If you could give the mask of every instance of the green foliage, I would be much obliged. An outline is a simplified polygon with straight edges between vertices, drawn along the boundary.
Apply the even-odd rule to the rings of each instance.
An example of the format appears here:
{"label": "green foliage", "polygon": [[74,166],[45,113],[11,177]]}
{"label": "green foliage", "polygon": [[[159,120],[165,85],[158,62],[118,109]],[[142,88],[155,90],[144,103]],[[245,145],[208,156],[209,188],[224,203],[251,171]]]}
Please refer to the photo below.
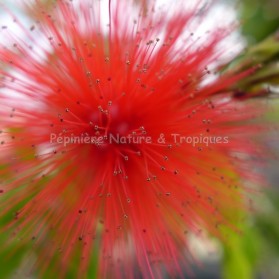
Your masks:
{"label": "green foliage", "polygon": [[241,26],[243,35],[247,38],[248,41],[251,45],[261,41],[276,31],[279,27],[279,2],[276,0],[264,0],[266,1],[258,0],[241,0],[240,19],[243,21]]}

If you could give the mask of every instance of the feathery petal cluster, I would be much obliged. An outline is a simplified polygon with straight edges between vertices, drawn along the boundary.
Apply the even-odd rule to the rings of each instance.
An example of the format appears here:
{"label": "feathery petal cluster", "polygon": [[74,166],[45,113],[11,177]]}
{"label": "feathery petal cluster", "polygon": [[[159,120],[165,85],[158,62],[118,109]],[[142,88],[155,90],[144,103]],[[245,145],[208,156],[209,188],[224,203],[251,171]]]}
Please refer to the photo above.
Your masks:
{"label": "feathery petal cluster", "polygon": [[[34,247],[40,252],[37,260],[42,273],[52,266],[64,276],[68,272],[73,261],[79,262],[81,276],[85,276],[93,256],[98,254],[98,278],[137,278],[136,273],[145,278],[161,278],[164,273],[183,278],[182,273],[189,260],[187,238],[189,234],[199,234],[204,230],[218,237],[223,237],[220,227],[225,226],[237,229],[229,218],[231,211],[238,210],[244,206],[243,197],[247,190],[239,178],[258,180],[250,170],[249,157],[259,152],[252,139],[259,129],[256,125],[248,121],[259,115],[263,109],[234,98],[231,89],[234,84],[251,72],[218,74],[207,67],[220,58],[224,50],[218,47],[232,30],[221,29],[211,30],[198,39],[192,32],[201,26],[211,7],[204,7],[200,1],[191,4],[184,2],[170,13],[158,7],[155,1],[104,1],[58,0],[53,3],[37,0],[24,6],[34,22],[30,25],[11,14],[13,21],[10,25],[2,26],[1,33],[5,37],[0,49],[0,110],[1,132],[0,137],[1,215],[10,216],[3,229],[13,233],[23,243],[33,242]],[[108,26],[104,24],[105,11],[108,15]],[[12,26],[17,28],[17,32],[11,31]]]}

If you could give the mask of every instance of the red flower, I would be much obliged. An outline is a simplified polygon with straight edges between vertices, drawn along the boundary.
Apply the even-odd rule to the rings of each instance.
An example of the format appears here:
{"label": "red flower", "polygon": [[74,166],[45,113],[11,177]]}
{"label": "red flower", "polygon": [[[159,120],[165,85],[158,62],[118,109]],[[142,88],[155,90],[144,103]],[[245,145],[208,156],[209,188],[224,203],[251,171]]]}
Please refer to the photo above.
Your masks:
{"label": "red flower", "polygon": [[[80,263],[80,272],[84,275],[94,252],[99,251],[99,278],[136,278],[135,269],[145,278],[160,278],[165,270],[170,276],[182,274],[182,265],[188,263],[187,248],[187,232],[198,234],[204,229],[221,238],[220,226],[225,225],[237,229],[228,218],[230,211],[244,207],[243,196],[246,190],[238,176],[258,180],[250,173],[249,156],[257,152],[255,144],[250,140],[257,130],[255,124],[244,124],[260,113],[261,109],[233,98],[232,85],[249,73],[230,73],[220,76],[209,70],[207,66],[220,57],[219,42],[226,38],[228,31],[218,29],[202,36],[202,43],[191,33],[205,14],[197,14],[201,3],[189,9],[182,7],[171,15],[157,8],[155,4],[141,1],[139,6],[132,5],[132,1],[109,1],[110,26],[104,27],[100,1],[60,1],[51,5],[38,1],[29,9],[35,21],[28,27],[16,18],[11,25],[2,27],[2,32],[9,40],[1,46],[0,57],[2,64],[0,71],[1,81],[0,101],[1,137],[0,171],[2,179],[1,201],[2,215],[14,213],[14,219],[7,222],[3,229],[14,232],[24,244],[32,240],[40,253],[38,260],[41,272],[47,271],[49,264],[65,276],[74,260]],[[21,37],[9,30],[12,25],[20,29]],[[215,76],[214,81],[204,83],[211,76]]]}

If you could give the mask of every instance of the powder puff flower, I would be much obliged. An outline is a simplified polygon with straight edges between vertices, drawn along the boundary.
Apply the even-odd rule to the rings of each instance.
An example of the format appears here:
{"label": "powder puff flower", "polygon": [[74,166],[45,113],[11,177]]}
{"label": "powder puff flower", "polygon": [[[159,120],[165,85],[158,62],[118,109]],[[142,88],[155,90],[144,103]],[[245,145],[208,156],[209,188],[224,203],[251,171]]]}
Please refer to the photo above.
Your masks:
{"label": "powder puff flower", "polygon": [[102,1],[60,0],[52,2],[38,0],[31,4],[24,1],[23,7],[30,17],[29,21],[16,18],[7,7],[5,11],[14,21],[1,27],[0,110],[1,132],[0,136],[1,216],[6,218],[1,229],[25,246],[32,242],[33,249],[37,251],[36,262],[42,275],[49,269],[55,270],[60,278],[69,274],[73,262],[78,264],[77,278],[86,278],[93,259],[98,258],[98,278],[137,278],[162,278],[163,274],[183,278],[183,270],[189,266],[190,256],[188,244],[188,234],[200,235],[204,230],[220,238],[225,238],[221,228],[226,227],[238,231],[231,213],[245,207],[245,194],[248,190],[243,181],[258,182],[260,178],[254,174],[250,158],[261,154],[254,140],[260,128],[252,120],[263,112],[261,106],[235,98],[234,85],[256,69],[250,69],[245,72],[227,71],[221,75],[216,73],[218,62],[226,51],[222,44],[235,27],[213,28],[199,37],[195,33],[206,21],[212,5],[197,1],[173,4],[169,9],[160,8],[155,1]]}

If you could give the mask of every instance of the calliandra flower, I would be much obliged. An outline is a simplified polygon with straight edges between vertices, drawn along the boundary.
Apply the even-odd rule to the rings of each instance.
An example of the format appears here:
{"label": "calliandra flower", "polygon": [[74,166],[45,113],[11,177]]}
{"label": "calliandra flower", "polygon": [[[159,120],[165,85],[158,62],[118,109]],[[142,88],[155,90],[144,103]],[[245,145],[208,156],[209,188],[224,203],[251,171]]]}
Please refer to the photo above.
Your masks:
{"label": "calliandra flower", "polygon": [[[41,274],[51,268],[57,271],[60,279],[68,273],[73,262],[77,262],[79,266],[77,278],[85,278],[94,253],[98,255],[98,278],[138,278],[161,278],[166,273],[171,277],[183,278],[183,270],[188,269],[190,259],[187,239],[189,234],[200,235],[203,230],[220,238],[225,238],[221,228],[227,227],[237,231],[231,212],[245,208],[245,195],[250,192],[243,181],[259,182],[260,178],[251,170],[254,166],[249,158],[262,154],[253,139],[260,129],[252,120],[264,112],[259,103],[255,104],[236,99],[231,88],[240,80],[254,71],[239,72],[233,71],[220,75],[210,68],[226,52],[220,45],[234,28],[229,26],[207,32],[199,39],[192,33],[202,24],[210,10],[210,5],[204,7],[202,2],[191,4],[182,3],[171,13],[158,7],[154,1],[138,1],[137,6],[131,1],[61,1],[52,3],[40,1],[24,6],[34,22],[30,25],[12,15],[13,21],[10,25],[3,25],[1,32],[5,39],[1,44],[0,95],[1,144],[0,163],[1,185],[1,216],[8,216],[1,228],[24,245],[32,242],[33,248],[38,251],[36,261]],[[109,11],[109,25],[103,25],[103,11]],[[13,27],[17,28],[17,32],[9,31]]]}

